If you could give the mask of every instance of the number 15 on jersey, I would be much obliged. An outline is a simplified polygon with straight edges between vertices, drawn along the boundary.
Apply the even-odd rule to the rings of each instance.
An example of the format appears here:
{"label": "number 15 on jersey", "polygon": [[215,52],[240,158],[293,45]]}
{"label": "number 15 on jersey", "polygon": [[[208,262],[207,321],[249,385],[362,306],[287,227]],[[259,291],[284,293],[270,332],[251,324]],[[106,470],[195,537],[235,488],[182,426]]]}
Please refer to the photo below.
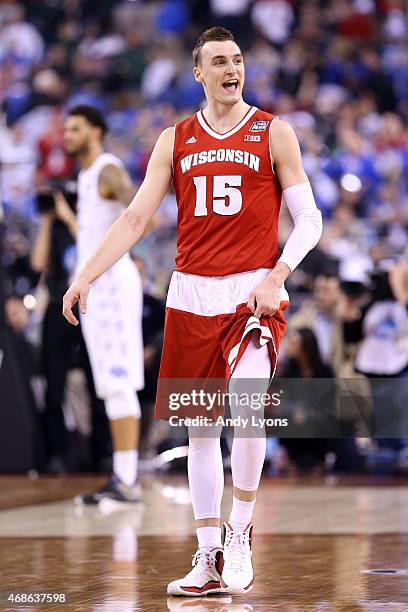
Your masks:
{"label": "number 15 on jersey", "polygon": [[[242,194],[239,188],[242,186],[242,175],[222,175],[212,177],[213,182],[212,199],[212,210],[217,214],[227,216],[235,215],[242,209]],[[196,200],[194,216],[205,216],[208,214],[207,203],[207,176],[193,177],[196,193]]]}

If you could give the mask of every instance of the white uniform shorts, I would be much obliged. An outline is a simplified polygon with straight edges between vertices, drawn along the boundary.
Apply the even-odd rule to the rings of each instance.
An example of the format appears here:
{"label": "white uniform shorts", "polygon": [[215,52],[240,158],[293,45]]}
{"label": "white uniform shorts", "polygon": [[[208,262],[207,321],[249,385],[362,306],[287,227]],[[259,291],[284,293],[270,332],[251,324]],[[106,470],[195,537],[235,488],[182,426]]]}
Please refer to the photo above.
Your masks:
{"label": "white uniform shorts", "polygon": [[144,388],[144,369],[142,329],[143,295],[142,283],[138,272],[130,258],[121,260],[92,284],[87,303],[87,313],[81,316],[81,325],[91,364],[97,396],[104,399],[130,388],[136,391]]}

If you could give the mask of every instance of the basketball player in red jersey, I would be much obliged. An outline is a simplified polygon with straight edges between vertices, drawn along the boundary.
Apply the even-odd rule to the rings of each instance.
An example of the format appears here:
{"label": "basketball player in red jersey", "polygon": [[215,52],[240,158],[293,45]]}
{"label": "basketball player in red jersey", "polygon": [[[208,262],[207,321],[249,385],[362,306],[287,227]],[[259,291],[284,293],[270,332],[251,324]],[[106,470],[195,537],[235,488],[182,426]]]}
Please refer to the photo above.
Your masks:
{"label": "basketball player in red jersey", "polygon": [[[164,343],[160,373],[162,379],[228,378],[230,386],[242,378],[269,379],[275,372],[278,348],[286,324],[282,313],[289,301],[283,282],[320,238],[322,223],[310,185],[302,167],[299,145],[293,129],[285,121],[249,105],[242,98],[245,71],[242,54],[230,31],[217,27],[204,32],[198,40],[193,53],[195,79],[203,85],[208,106],[161,134],[152,153],[144,181],[129,207],[112,226],[99,248],[81,269],[64,298],[63,312],[69,323],[78,324],[71,307],[79,300],[81,312],[85,313],[90,284],[137,242],[173,180],[178,205],[178,229],[176,267],[168,292]],[[254,586],[251,519],[265,455],[265,435],[235,436],[232,448],[233,503],[222,546],[220,522],[220,507],[223,488],[223,466],[217,429],[206,435],[196,427],[189,427],[188,475],[199,545],[191,569],[185,577],[169,583],[167,593],[173,595],[199,596],[217,592],[248,593]],[[278,252],[278,217],[282,194],[294,221],[294,228],[280,256]],[[157,416],[168,419],[171,410],[157,403]]]}

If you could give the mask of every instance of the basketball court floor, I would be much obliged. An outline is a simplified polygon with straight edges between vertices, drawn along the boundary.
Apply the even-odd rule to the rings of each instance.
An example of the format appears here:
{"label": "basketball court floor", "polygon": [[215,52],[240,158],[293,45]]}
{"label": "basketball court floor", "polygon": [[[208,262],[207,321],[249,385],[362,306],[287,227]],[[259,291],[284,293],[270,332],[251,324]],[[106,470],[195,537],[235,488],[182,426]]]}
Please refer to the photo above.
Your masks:
{"label": "basketball court floor", "polygon": [[[263,478],[255,513],[254,547],[255,589],[245,597],[220,595],[204,598],[167,598],[166,586],[169,581],[185,574],[195,549],[194,526],[186,478],[180,476],[143,479],[144,503],[128,509],[75,507],[72,497],[104,482],[101,478],[79,477],[29,479],[22,477],[2,476],[0,480],[0,574],[2,601],[0,610],[62,610],[94,612],[167,611],[250,611],[254,610],[292,612],[370,611],[408,611],[408,483],[401,480],[343,479],[280,480]],[[66,604],[30,605],[6,603],[5,599],[11,592],[65,594]],[[231,486],[227,484],[223,501],[223,517],[227,517],[232,494]]]}

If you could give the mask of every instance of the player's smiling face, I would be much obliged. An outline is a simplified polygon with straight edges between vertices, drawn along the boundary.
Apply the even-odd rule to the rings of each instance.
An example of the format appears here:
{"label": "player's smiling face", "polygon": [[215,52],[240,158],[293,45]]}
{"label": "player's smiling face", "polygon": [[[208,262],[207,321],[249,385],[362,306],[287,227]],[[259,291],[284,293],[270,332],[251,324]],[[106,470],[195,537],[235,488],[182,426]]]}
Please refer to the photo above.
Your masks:
{"label": "player's smiling face", "polygon": [[242,54],[238,46],[234,41],[212,41],[205,43],[201,50],[199,65],[194,68],[194,74],[197,81],[201,83],[204,87],[207,99],[211,99],[226,104],[234,104],[241,99],[245,75],[244,63]]}

